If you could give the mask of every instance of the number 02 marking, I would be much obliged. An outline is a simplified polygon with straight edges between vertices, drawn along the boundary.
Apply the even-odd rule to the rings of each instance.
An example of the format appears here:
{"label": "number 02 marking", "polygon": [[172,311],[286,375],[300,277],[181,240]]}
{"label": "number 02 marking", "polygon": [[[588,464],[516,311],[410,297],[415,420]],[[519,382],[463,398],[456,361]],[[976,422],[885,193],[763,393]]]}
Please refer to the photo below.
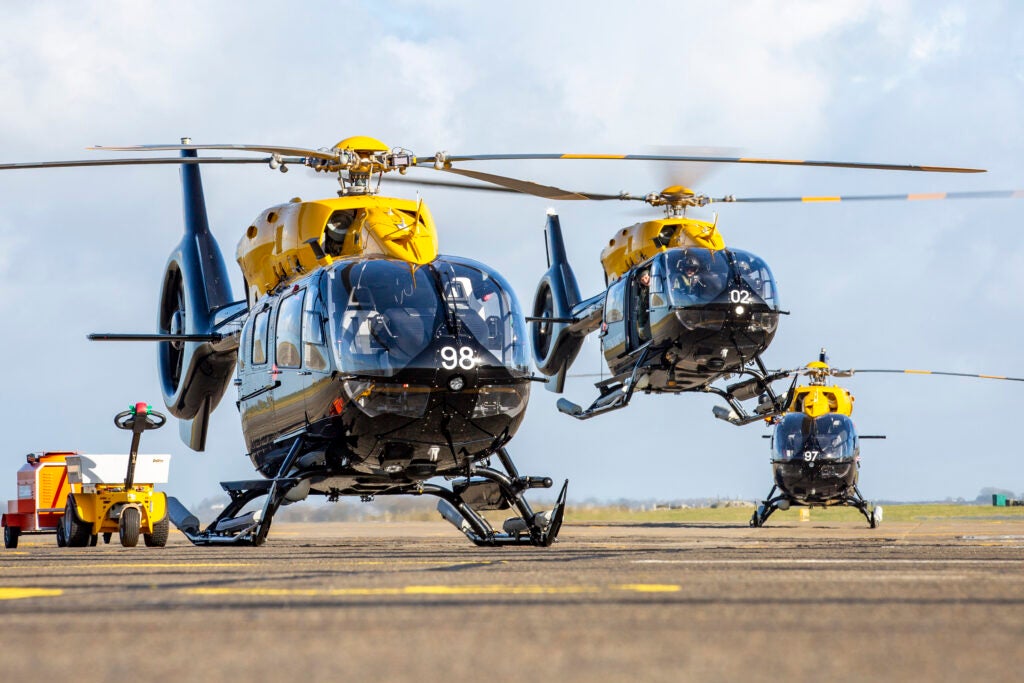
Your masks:
{"label": "number 02 marking", "polygon": [[730,290],[730,299],[732,303],[737,303],[744,304],[749,303],[750,297],[750,292],[747,290],[734,290]]}
{"label": "number 02 marking", "polygon": [[466,370],[472,369],[476,364],[475,352],[471,347],[465,346],[457,348],[450,346],[441,347],[440,353],[442,362],[441,364],[444,369],[452,370],[457,367]]}

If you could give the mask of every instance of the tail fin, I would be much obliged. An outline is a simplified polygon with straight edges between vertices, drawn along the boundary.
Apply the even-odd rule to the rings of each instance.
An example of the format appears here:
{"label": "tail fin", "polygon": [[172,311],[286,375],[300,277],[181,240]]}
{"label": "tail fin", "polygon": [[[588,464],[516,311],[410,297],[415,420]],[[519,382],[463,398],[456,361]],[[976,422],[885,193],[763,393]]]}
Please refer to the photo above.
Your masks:
{"label": "tail fin", "polygon": [[547,388],[559,394],[563,390],[567,371],[579,352],[587,331],[580,333],[569,329],[574,320],[573,310],[581,300],[579,287],[574,273],[568,262],[558,215],[549,210],[546,228],[547,252],[549,269],[541,278],[534,298],[532,340],[535,362],[539,371],[554,378]]}
{"label": "tail fin", "polygon": [[[158,313],[158,326],[161,333],[201,335],[214,333],[214,313],[234,302],[223,254],[210,231],[198,164],[182,164],[181,171],[184,211],[184,234],[182,240],[169,257],[165,271]],[[211,341],[174,341],[160,343],[158,352],[159,370],[165,405],[171,414],[184,421],[180,426],[182,439],[191,449],[204,450],[209,415],[222,398],[232,375],[237,355],[237,346],[224,348]],[[182,157],[197,157],[196,150],[182,150]]]}

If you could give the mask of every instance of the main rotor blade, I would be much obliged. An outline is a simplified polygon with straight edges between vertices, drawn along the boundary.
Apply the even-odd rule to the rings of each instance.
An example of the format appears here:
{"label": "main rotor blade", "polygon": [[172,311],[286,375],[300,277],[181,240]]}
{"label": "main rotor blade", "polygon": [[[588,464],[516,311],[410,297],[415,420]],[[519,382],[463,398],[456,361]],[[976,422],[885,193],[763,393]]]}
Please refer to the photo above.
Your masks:
{"label": "main rotor blade", "polygon": [[[886,164],[880,163],[777,159],[746,157],[691,156],[683,155],[647,154],[628,155],[592,154],[526,153],[521,154],[447,155],[442,155],[442,161],[449,162],[506,160],[557,160],[564,159],[587,160],[679,161],[684,162],[754,164],[884,170],[926,172],[959,173],[982,173],[984,169],[937,166]],[[433,165],[437,163],[437,159],[418,159],[416,165]]]}
{"label": "main rotor blade", "polygon": [[960,377],[989,379],[1000,380],[1024,382],[1024,378],[981,374],[937,371],[908,369],[851,369],[843,372],[848,372],[852,374],[877,373],[898,374],[929,375],[951,376]]}
{"label": "main rotor blade", "polygon": [[609,194],[574,192],[552,186],[548,186],[514,178],[470,170],[450,168],[444,168],[448,172],[476,179],[518,192],[555,200],[636,200],[643,201],[643,197],[634,197],[628,194]]}
{"label": "main rotor blade", "polygon": [[327,151],[293,147],[241,144],[205,144],[201,145],[189,144],[167,144],[165,145],[106,146],[94,146],[86,149],[97,151],[121,151],[140,152],[163,151],[200,150],[216,150],[243,151],[293,155],[331,160],[337,160],[338,154]]}
{"label": "main rotor blade", "polygon": [[848,201],[872,201],[895,200],[915,201],[957,199],[1016,198],[1024,198],[1024,190],[1000,190],[996,191],[975,191],[920,193],[869,195],[806,196],[776,197],[727,197],[711,200],[716,203],[783,203],[787,202],[822,203]]}
{"label": "main rotor blade", "polygon": [[[135,165],[190,164],[269,164],[273,158],[259,158],[205,157],[201,158],[189,157],[172,157],[170,158],[140,158],[118,159],[75,160],[59,161],[11,163],[0,163],[0,170],[76,167]],[[302,164],[301,159],[282,159],[281,163],[289,163]]]}

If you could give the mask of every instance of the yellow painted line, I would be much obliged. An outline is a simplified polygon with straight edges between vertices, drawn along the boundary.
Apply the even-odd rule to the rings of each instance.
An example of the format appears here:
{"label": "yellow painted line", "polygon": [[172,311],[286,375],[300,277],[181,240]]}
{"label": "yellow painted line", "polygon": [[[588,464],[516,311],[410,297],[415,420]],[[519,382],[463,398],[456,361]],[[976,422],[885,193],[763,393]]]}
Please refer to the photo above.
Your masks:
{"label": "yellow painted line", "polygon": [[489,584],[485,585],[418,585],[399,587],[383,587],[379,588],[361,587],[332,589],[262,588],[202,588],[184,589],[184,593],[192,595],[211,596],[290,597],[362,597],[435,595],[440,596],[473,595],[551,595],[594,594],[612,590],[642,593],[678,592],[681,586],[661,584],[625,584],[608,586],[586,585],[569,586],[549,585],[517,585]]}
{"label": "yellow painted line", "polygon": [[627,155],[589,154],[564,154],[559,158],[566,159],[624,159]]}
{"label": "yellow painted line", "polygon": [[4,600],[23,599],[39,597],[53,597],[63,595],[63,590],[59,589],[25,588],[6,588],[0,587],[0,600]]}
{"label": "yellow painted line", "polygon": [[80,568],[102,568],[106,569],[113,568],[211,568],[244,567],[256,566],[256,563],[238,562],[216,562],[200,563],[181,562],[177,563],[83,563],[68,565],[60,565],[61,567]]}
{"label": "yellow painted line", "polygon": [[614,587],[620,590],[643,593],[678,592],[682,589],[679,585],[667,584],[624,584]]}
{"label": "yellow painted line", "polygon": [[487,560],[477,561],[446,562],[426,560],[363,560],[343,561],[343,560],[336,563],[345,565],[358,566],[402,565],[425,566],[453,567],[460,566],[487,566],[508,563],[504,560],[492,561]]}
{"label": "yellow painted line", "polygon": [[809,196],[807,197],[802,197],[801,201],[805,203],[822,202],[840,202],[842,197],[836,196]]}
{"label": "yellow painted line", "polygon": [[938,192],[936,193],[912,193],[907,195],[907,199],[912,201],[915,200],[929,200],[944,199],[947,197],[947,193],[943,192]]}

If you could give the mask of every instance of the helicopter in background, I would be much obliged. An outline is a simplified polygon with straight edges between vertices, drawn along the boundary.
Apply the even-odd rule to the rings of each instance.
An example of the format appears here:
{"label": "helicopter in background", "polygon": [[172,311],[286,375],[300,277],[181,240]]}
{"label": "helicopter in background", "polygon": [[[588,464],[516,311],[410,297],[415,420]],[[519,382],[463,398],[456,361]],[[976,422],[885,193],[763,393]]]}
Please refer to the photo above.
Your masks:
{"label": "helicopter in background", "polygon": [[[761,527],[776,510],[788,510],[791,506],[824,507],[842,505],[856,508],[863,514],[871,528],[876,528],[883,520],[883,508],[864,499],[858,487],[861,439],[885,439],[885,435],[859,435],[851,417],[855,398],[846,388],[828,384],[828,377],[849,378],[855,374],[884,373],[924,374],[1019,381],[1023,378],[952,372],[883,369],[841,370],[830,367],[823,348],[817,360],[799,369],[772,373],[779,379],[792,375],[793,381],[786,395],[785,411],[765,418],[774,427],[773,434],[762,436],[771,439],[771,459],[774,483],[767,497],[758,505],[749,522],[751,527]],[[796,386],[801,376],[808,376],[808,384]]]}
{"label": "helicopter in background", "polygon": [[[556,200],[641,201],[664,210],[664,218],[640,222],[617,231],[600,253],[606,289],[584,300],[567,257],[558,214],[549,209],[546,226],[547,271],[538,284],[529,321],[536,368],[551,379],[546,388],[561,394],[568,371],[589,334],[598,332],[609,375],[595,385],[600,395],[585,409],[563,397],[557,404],[559,411],[582,420],[627,406],[636,390],[648,393],[707,392],[723,397],[730,408],[715,407],[715,416],[744,425],[785,409],[784,398],[775,393],[771,383],[780,377],[769,372],[760,357],[774,338],[782,311],[775,279],[767,263],[755,254],[726,246],[716,222],[687,217],[687,209],[721,203],[837,202],[841,201],[1024,197],[1024,192],[998,191],[819,197],[709,197],[677,184],[647,195],[578,192],[482,173],[471,174],[463,169],[446,169],[500,186],[411,181],[469,189],[526,193]],[[450,157],[458,161],[505,159],[620,159],[685,162],[702,164],[745,163],[884,170],[960,173],[981,172],[970,168],[680,155],[526,155]],[[763,398],[751,415],[743,409],[741,402],[753,397]],[[721,388],[715,383],[739,375],[742,380]],[[447,158],[438,155],[440,169]]]}

